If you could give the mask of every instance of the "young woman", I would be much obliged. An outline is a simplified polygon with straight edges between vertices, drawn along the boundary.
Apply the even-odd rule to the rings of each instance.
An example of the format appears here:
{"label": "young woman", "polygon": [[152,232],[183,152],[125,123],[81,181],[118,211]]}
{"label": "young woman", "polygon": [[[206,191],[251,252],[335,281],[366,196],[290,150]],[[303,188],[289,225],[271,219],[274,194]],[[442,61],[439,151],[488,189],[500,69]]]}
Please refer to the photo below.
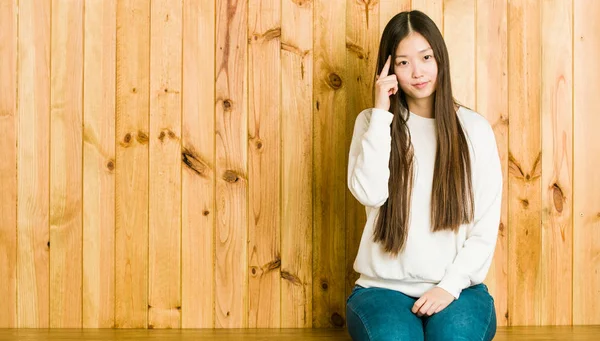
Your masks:
{"label": "young woman", "polygon": [[401,12],[386,25],[380,43],[374,87],[374,107],[362,111],[356,119],[348,166],[348,185],[351,192],[366,208],[367,220],[354,266],[360,277],[347,301],[347,328],[353,340],[491,340],[497,331],[494,301],[483,282],[493,258],[500,220],[502,189],[502,173],[493,129],[485,118],[455,102],[451,89],[448,54],[442,35],[433,21],[421,11]]}

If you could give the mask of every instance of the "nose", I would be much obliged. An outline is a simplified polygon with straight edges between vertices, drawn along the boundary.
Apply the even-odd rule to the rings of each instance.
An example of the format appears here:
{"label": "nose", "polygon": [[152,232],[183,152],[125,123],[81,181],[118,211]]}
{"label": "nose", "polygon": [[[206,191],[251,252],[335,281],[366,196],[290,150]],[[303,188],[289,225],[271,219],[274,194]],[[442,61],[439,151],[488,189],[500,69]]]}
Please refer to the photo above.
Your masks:
{"label": "nose", "polygon": [[416,79],[421,78],[422,74],[423,76],[421,66],[419,63],[415,63],[413,64],[412,73],[412,78]]}

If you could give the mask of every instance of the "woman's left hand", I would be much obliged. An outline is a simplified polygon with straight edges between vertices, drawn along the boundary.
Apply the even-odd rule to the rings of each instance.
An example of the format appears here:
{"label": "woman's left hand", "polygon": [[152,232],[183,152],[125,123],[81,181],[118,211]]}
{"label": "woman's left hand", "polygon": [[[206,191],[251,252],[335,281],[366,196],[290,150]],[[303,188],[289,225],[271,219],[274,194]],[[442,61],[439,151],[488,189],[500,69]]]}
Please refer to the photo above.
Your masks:
{"label": "woman's left hand", "polygon": [[420,317],[425,315],[430,316],[441,311],[446,308],[449,304],[453,302],[455,298],[450,293],[443,289],[439,287],[434,287],[421,296],[415,303],[412,308],[411,311],[416,314]]}

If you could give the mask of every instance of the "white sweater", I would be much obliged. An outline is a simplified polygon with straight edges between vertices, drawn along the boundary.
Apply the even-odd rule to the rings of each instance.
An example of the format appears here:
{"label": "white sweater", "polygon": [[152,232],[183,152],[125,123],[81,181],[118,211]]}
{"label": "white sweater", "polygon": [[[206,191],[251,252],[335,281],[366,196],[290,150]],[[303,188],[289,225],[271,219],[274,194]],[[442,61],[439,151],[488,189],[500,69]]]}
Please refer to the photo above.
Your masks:
{"label": "white sweater", "polygon": [[463,289],[483,282],[489,269],[494,253],[500,220],[502,191],[502,173],[493,130],[486,118],[461,106],[458,115],[470,147],[474,201],[474,223],[460,226],[458,233],[450,231],[432,232],[430,219],[431,195],[436,149],[435,119],[429,119],[411,113],[407,122],[415,155],[413,189],[407,241],[404,251],[395,257],[385,252],[381,244],[373,242],[373,233],[378,211],[388,198],[389,162],[391,147],[390,127],[393,117],[390,112],[374,108],[362,111],[356,119],[349,157],[348,174],[348,187],[356,199],[366,207],[367,222],[364,228],[357,256],[354,263],[354,270],[361,275],[355,283],[365,287],[381,287],[399,291],[413,297],[419,297],[436,285],[444,289],[457,298]]}

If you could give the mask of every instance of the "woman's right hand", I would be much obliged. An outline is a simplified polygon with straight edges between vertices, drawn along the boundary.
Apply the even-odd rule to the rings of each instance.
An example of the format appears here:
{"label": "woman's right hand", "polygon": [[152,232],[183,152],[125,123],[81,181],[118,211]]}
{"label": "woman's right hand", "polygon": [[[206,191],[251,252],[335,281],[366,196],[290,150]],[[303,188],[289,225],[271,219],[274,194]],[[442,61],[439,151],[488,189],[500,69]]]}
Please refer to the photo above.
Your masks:
{"label": "woman's right hand", "polygon": [[380,74],[381,75],[376,76],[375,91],[375,108],[381,109],[389,111],[390,107],[390,101],[389,96],[397,93],[398,89],[398,80],[395,74],[388,75],[390,67],[391,60],[391,56],[388,56],[388,58]]}

